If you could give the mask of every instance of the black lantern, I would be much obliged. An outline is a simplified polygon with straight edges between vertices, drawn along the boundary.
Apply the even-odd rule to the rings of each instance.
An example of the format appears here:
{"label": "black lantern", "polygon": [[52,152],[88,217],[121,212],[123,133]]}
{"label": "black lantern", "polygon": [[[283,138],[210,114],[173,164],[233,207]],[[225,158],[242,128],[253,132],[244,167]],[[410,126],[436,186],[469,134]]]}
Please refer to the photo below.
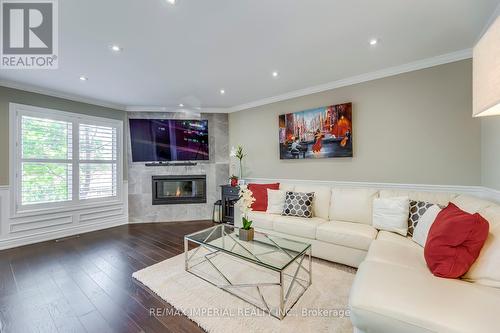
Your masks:
{"label": "black lantern", "polygon": [[213,222],[217,223],[221,223],[223,218],[223,213],[222,208],[223,210],[222,204],[222,200],[217,200],[214,204],[212,218]]}

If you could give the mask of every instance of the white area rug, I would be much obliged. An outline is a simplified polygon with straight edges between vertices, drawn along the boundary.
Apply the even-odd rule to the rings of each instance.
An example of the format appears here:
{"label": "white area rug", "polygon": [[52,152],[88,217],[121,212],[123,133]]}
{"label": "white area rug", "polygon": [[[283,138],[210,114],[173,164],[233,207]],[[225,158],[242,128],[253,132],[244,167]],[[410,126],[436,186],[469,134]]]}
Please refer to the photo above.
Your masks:
{"label": "white area rug", "polygon": [[[157,315],[170,316],[184,314],[208,332],[234,333],[259,332],[352,332],[353,330],[349,317],[348,302],[349,291],[355,275],[355,269],[344,266],[315,259],[313,261],[313,283],[295,305],[290,313],[281,321],[273,317],[240,299],[185,271],[184,266],[184,255],[179,255],[134,273],[133,277],[149,288],[161,298],[175,307],[180,312],[174,313],[169,313],[161,309],[155,309]],[[245,274],[245,270],[241,270],[242,265],[233,265],[229,267],[238,267],[240,276]]]}
{"label": "white area rug", "polygon": [[[154,309],[156,315],[171,316],[183,314],[187,316],[206,331],[215,333],[278,332],[352,332],[352,326],[349,317],[348,303],[349,293],[356,269],[316,259],[313,260],[313,283],[302,296],[285,318],[281,321],[273,317],[242,300],[189,273],[184,270],[184,255],[179,255],[134,273],[133,277],[138,280],[167,302],[174,306],[179,312],[168,312],[163,309]],[[241,265],[232,265],[228,263],[227,267],[233,267],[239,271],[230,272],[234,275],[245,276],[248,272],[241,269]]]}

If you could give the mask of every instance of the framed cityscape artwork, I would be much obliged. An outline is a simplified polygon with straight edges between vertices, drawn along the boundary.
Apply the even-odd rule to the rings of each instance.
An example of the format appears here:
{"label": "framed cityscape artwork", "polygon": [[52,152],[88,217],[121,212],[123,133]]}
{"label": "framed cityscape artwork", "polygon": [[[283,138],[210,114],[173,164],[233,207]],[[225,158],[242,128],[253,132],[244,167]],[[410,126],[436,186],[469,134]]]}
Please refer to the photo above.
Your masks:
{"label": "framed cityscape artwork", "polygon": [[279,129],[280,159],[307,159],[322,158],[353,157],[352,128],[352,103],[345,103],[285,114],[279,116]]}

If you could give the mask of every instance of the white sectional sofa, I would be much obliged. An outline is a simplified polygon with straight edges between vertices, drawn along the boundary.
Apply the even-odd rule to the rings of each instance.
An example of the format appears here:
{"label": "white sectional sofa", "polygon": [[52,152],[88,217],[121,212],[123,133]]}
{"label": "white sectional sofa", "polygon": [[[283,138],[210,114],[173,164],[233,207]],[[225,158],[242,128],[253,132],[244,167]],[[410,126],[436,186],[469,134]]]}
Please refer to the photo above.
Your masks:
{"label": "white sectional sofa", "polygon": [[[358,271],[350,295],[351,318],[356,332],[374,333],[403,332],[500,332],[500,205],[470,196],[450,193],[420,192],[358,188],[343,188],[298,184],[282,184],[280,189],[301,192],[314,192],[313,211],[314,217],[309,219],[282,216],[263,212],[251,212],[249,216],[257,230],[287,238],[311,243],[313,256],[323,259],[356,267]],[[469,213],[480,212],[490,223],[490,235],[477,261],[465,277],[475,282],[456,279],[446,279],[435,277],[427,268],[422,248],[409,238],[385,231],[380,231],[372,226],[372,202],[376,197],[393,197],[407,196],[411,199],[445,205],[450,201]]]}

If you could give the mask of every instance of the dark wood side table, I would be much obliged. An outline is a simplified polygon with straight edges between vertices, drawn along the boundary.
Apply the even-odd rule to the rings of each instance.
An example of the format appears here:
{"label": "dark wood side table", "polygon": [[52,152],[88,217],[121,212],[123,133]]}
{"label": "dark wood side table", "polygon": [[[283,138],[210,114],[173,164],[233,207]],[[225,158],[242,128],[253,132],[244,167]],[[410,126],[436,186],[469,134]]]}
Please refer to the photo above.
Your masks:
{"label": "dark wood side table", "polygon": [[234,204],[238,201],[239,197],[239,190],[240,190],[239,186],[233,187],[229,185],[221,185],[222,212],[222,222],[229,224],[234,225]]}

